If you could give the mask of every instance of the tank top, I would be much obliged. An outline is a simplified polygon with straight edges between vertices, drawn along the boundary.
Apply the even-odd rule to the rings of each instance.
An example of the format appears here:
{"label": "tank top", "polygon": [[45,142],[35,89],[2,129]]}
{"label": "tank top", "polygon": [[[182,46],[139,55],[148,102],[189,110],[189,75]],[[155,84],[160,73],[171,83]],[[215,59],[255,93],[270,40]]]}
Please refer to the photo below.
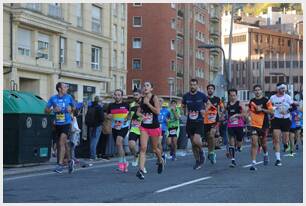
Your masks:
{"label": "tank top", "polygon": [[[144,128],[155,129],[160,127],[160,125],[158,119],[158,115],[153,112],[147,105],[143,103],[144,99],[144,97],[142,97],[140,106],[141,108],[141,113],[144,115],[142,121],[141,126]],[[149,102],[150,102],[151,105],[155,106],[153,101],[154,95],[152,95],[152,96]]]}
{"label": "tank top", "polygon": [[244,122],[242,118],[243,117],[238,117],[231,119],[231,115],[232,116],[236,114],[241,114],[242,110],[241,106],[239,105],[239,101],[235,101],[237,102],[233,105],[231,105],[228,101],[227,105],[228,121],[228,128],[237,127],[244,127]]}

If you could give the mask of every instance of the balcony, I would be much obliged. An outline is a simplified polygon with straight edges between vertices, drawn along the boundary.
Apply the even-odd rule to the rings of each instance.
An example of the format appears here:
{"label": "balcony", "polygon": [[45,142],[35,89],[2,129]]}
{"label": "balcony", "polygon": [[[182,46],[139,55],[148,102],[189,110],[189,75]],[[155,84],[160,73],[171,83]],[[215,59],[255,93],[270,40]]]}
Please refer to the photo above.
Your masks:
{"label": "balcony", "polygon": [[177,71],[177,77],[179,77],[183,78],[184,75],[182,71]]}
{"label": "balcony", "polygon": [[218,56],[219,54],[219,50],[217,49],[210,49],[210,54],[212,54],[214,56]]}
{"label": "balcony", "polygon": [[213,9],[210,13],[210,21],[214,23],[219,23],[220,21],[220,17],[218,13],[219,12],[217,12],[214,10]]}
{"label": "balcony", "polygon": [[213,28],[212,29],[211,27],[210,32],[211,37],[215,37],[216,38],[217,36],[217,39],[220,35],[219,29]]}

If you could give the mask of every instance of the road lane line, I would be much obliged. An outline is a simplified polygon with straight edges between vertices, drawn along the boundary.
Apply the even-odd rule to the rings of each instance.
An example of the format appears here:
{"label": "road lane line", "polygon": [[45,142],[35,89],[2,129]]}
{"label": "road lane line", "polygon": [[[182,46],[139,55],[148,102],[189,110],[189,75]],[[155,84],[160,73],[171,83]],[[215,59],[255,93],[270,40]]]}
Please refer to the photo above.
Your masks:
{"label": "road lane line", "polygon": [[297,153],[294,153],[290,154],[286,154],[282,156],[286,157],[290,156],[291,157],[295,155]]}
{"label": "road lane line", "polygon": [[[252,164],[247,165],[243,166],[243,168],[247,168],[252,166]],[[264,162],[262,161],[258,162],[254,165],[262,164]]]}
{"label": "road lane line", "polygon": [[180,184],[169,187],[156,191],[155,192],[155,193],[159,193],[171,190],[177,188],[187,185],[202,181],[212,178],[213,177],[209,176],[207,177],[201,178],[190,181]]}

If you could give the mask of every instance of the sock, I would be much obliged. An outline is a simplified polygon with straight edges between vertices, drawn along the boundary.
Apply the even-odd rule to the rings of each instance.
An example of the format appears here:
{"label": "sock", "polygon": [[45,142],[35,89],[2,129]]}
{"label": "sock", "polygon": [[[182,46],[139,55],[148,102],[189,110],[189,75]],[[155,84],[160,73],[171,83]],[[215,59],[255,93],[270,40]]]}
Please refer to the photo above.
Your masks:
{"label": "sock", "polygon": [[253,166],[256,165],[256,160],[252,160],[252,164]]}
{"label": "sock", "polygon": [[279,160],[280,160],[280,152],[275,152],[276,159]]}

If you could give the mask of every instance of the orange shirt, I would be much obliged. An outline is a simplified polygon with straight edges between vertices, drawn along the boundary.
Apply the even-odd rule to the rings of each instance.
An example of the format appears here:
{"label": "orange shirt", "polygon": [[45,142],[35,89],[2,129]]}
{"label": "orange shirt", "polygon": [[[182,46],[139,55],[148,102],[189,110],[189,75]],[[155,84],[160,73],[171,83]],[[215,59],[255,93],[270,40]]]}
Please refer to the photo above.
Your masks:
{"label": "orange shirt", "polygon": [[204,124],[213,124],[217,122],[219,117],[218,116],[218,108],[222,108],[223,106],[223,104],[219,97],[217,97],[213,96],[213,97],[208,98],[211,104],[209,104],[209,105],[206,112],[205,111],[204,120]]}
{"label": "orange shirt", "polygon": [[257,106],[261,107],[263,109],[271,110],[273,109],[272,104],[267,98],[263,97],[264,98],[258,99],[254,98],[250,100],[249,106],[249,110],[251,119],[251,125],[252,127],[261,128],[267,128],[269,127],[269,123],[267,114],[263,112],[257,112],[256,109]]}

